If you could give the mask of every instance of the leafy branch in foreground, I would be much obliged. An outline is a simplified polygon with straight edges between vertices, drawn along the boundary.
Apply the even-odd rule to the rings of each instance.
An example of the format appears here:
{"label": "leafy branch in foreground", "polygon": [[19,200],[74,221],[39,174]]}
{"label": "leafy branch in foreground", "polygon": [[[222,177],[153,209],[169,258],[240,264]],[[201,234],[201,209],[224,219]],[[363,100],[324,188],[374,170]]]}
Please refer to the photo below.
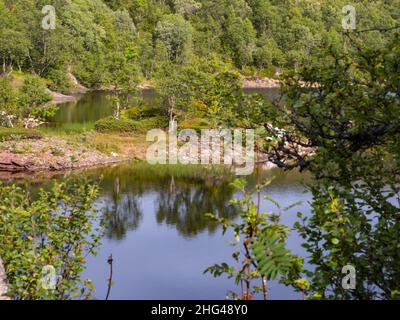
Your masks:
{"label": "leafy branch in foreground", "polygon": [[[312,214],[304,217],[295,226],[304,240],[303,247],[307,249],[309,263],[314,268],[309,272],[311,284],[308,294],[321,299],[398,299],[400,288],[400,249],[398,237],[400,233],[400,83],[400,66],[398,57],[400,53],[400,33],[396,32],[391,35],[385,46],[369,47],[354,38],[351,49],[344,48],[324,50],[320,58],[306,68],[286,79],[283,88],[286,98],[283,106],[277,106],[277,115],[269,129],[275,140],[266,148],[271,161],[286,169],[296,168],[306,170],[316,179],[308,188],[312,194]],[[356,271],[356,287],[347,291],[342,284],[343,277],[342,268],[350,264]],[[281,136],[275,127],[284,128],[284,132]]]}
{"label": "leafy branch in foreground", "polygon": [[[25,190],[16,186],[0,186],[0,255],[4,263],[9,284],[9,290],[8,295],[15,299],[27,300],[52,299],[90,298],[93,288],[90,280],[83,280],[80,275],[84,269],[85,259],[89,254],[96,254],[96,248],[99,246],[103,228],[103,223],[98,212],[93,205],[98,193],[98,186],[79,180],[75,182],[70,181],[55,183],[49,191],[40,190],[37,196],[33,197]],[[55,285],[51,290],[43,284],[43,271],[50,266],[56,273]]]}
{"label": "leafy branch in foreground", "polygon": [[[304,288],[298,285],[299,282],[308,284],[307,280],[299,278],[302,272],[303,259],[291,253],[286,246],[286,241],[290,231],[288,227],[280,224],[280,216],[298,203],[286,208],[281,208],[278,203],[266,196],[264,197],[278,208],[278,213],[266,212],[260,212],[260,200],[256,204],[253,199],[256,192],[260,194],[263,188],[269,185],[271,181],[258,185],[255,192],[246,191],[246,181],[238,179],[233,182],[232,186],[243,194],[242,199],[234,199],[229,203],[239,207],[240,212],[240,223],[235,223],[208,213],[208,217],[220,223],[223,227],[224,235],[228,229],[232,229],[236,240],[232,245],[238,249],[231,255],[237,263],[238,267],[231,266],[226,263],[216,264],[206,269],[204,273],[211,273],[215,278],[227,274],[229,278],[235,278],[235,283],[241,287],[241,295],[231,292],[232,298],[247,300],[253,299],[257,293],[263,293],[263,299],[268,300],[268,281],[278,280],[286,285],[293,285],[297,290],[304,291]],[[255,279],[261,281],[261,286],[253,285]]]}

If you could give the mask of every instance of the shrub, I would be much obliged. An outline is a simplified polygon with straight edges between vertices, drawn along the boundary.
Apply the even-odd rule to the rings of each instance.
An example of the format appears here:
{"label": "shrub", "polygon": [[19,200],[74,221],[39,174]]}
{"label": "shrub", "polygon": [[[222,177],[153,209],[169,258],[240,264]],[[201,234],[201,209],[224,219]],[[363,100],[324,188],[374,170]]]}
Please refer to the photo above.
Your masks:
{"label": "shrub", "polygon": [[104,86],[109,81],[108,76],[109,74],[106,69],[107,64],[106,57],[101,53],[98,52],[94,53],[89,53],[85,58],[80,60],[74,67],[74,74],[79,82],[83,85],[90,88],[100,88]]}
{"label": "shrub", "polygon": [[150,106],[143,105],[145,106],[135,106],[123,111],[123,115],[127,118],[134,120],[141,120],[147,118],[160,116],[162,114],[162,110],[158,107]]}
{"label": "shrub", "polygon": [[143,131],[147,131],[153,129],[163,129],[168,127],[168,120],[166,117],[158,116],[157,117],[153,117],[141,120],[137,122],[140,124],[140,130]]}
{"label": "shrub", "polygon": [[55,105],[50,105],[52,106],[46,106],[34,109],[33,111],[32,109],[31,115],[37,119],[41,120],[42,121],[47,121],[51,119],[56,114],[59,109],[59,107]]}
{"label": "shrub", "polygon": [[63,94],[67,94],[71,93],[74,87],[74,85],[71,81],[64,70],[56,69],[55,70],[51,70],[47,77],[51,82],[49,86],[50,90],[62,93]]}
{"label": "shrub", "polygon": [[29,113],[30,109],[33,108],[38,107],[47,102],[51,101],[52,97],[46,90],[47,89],[45,85],[43,80],[36,76],[28,76],[24,81],[23,85],[20,90],[19,104],[26,109],[26,112]]}
{"label": "shrub", "polygon": [[193,129],[197,131],[199,131],[203,129],[207,129],[209,128],[209,124],[207,120],[200,118],[193,118],[189,119],[186,119],[182,121],[182,122],[178,124],[179,129],[183,129],[181,130],[188,129]]}
{"label": "shrub", "polygon": [[130,119],[123,118],[119,119],[119,120],[111,116],[96,121],[95,126],[95,130],[99,132],[132,132],[141,130],[141,124],[136,121],[134,121]]}
{"label": "shrub", "polygon": [[15,114],[15,112],[17,108],[17,95],[9,80],[8,79],[4,77],[5,78],[0,78],[0,111],[3,111],[7,113]]}
{"label": "shrub", "polygon": [[[34,198],[26,190],[16,186],[0,186],[0,255],[4,263],[9,287],[8,295],[17,300],[60,300],[81,298],[90,300],[92,291],[92,282],[82,278],[82,272],[85,268],[85,258],[90,254],[95,254],[103,233],[103,220],[95,207],[95,203],[99,190],[97,185],[83,179],[75,181],[69,180],[59,183],[54,183],[48,192],[41,189]],[[53,290],[47,290],[43,276],[49,274],[49,267],[56,275]]]}

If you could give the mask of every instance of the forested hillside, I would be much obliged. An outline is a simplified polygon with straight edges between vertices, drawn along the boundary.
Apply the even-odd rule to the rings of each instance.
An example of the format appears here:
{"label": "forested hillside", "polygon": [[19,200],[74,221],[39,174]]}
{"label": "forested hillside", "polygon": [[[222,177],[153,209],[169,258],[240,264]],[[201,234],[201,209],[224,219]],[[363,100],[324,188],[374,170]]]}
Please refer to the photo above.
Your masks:
{"label": "forested hillside", "polygon": [[[72,86],[67,75],[68,65],[82,84],[88,87],[109,87],[116,84],[121,76],[128,77],[137,82],[153,79],[158,67],[166,63],[183,64],[203,63],[204,59],[225,68],[239,68],[242,74],[272,76],[280,69],[293,69],[309,63],[318,48],[342,42],[340,35],[343,31],[341,21],[343,16],[342,8],[349,1],[341,0],[336,1],[292,0],[279,1],[269,0],[68,0],[41,1],[27,0],[0,0],[0,60],[3,64],[2,72],[10,74],[14,70],[29,71],[47,79],[49,87],[56,91],[69,92]],[[357,11],[357,30],[372,27],[393,27],[400,16],[400,0],[381,1],[352,1]],[[40,25],[44,15],[40,12],[44,6],[52,3],[56,9],[56,30],[43,30]],[[385,33],[371,33],[360,35],[360,39],[367,45],[378,46],[385,44]]]}

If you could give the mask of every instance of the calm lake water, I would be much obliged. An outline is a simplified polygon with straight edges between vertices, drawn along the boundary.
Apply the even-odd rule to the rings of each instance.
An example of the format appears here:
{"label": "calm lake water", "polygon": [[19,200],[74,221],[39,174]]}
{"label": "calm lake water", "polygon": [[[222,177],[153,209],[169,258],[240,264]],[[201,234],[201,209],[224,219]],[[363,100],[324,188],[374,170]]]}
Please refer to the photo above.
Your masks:
{"label": "calm lake water", "polygon": [[[89,126],[99,119],[112,115],[114,107],[109,98],[111,92],[103,91],[90,91],[80,96],[76,102],[70,102],[59,104],[59,109],[51,122],[59,127],[66,126],[73,124],[85,124]],[[158,103],[156,92],[153,90],[146,90],[142,92],[142,98],[144,103],[149,104]]]}
{"label": "calm lake water", "polygon": [[[97,290],[96,297],[103,300],[107,292],[108,266],[106,260],[111,253],[114,258],[114,286],[111,293],[111,299],[224,299],[227,292],[236,289],[233,280],[223,277],[217,279],[208,274],[203,276],[203,271],[210,265],[223,262],[233,262],[231,256],[233,249],[228,242],[234,240],[232,234],[222,235],[222,228],[211,222],[205,217],[205,213],[211,212],[235,220],[238,212],[227,203],[232,198],[239,195],[229,186],[230,178],[221,179],[212,174],[205,179],[194,178],[189,175],[179,176],[179,168],[157,167],[145,166],[133,163],[120,165],[110,168],[92,170],[87,173],[96,176],[103,175],[102,188],[102,195],[99,203],[106,208],[108,215],[106,224],[107,232],[98,256],[89,258],[85,275],[93,280]],[[286,173],[276,169],[257,173],[259,181],[275,177],[272,183],[265,192],[284,207],[301,200],[306,201],[282,215],[282,222],[289,226],[293,225],[297,218],[296,213],[300,211],[306,213],[310,210],[307,202],[310,198],[301,184],[303,177],[297,172]],[[271,287],[270,298],[275,299],[300,299],[299,295],[290,288],[274,283]],[[295,253],[304,254],[300,239],[296,233],[292,233],[288,245]],[[274,205],[262,200],[262,211],[275,211]],[[257,181],[256,174],[247,177],[249,188],[254,187]]]}
{"label": "calm lake water", "polygon": [[[79,97],[79,100],[75,102],[68,102],[59,105],[59,109],[51,122],[53,126],[62,127],[73,126],[74,124],[85,125],[89,128],[93,126],[94,122],[102,118],[112,115],[114,107],[108,97],[111,92],[101,91],[90,91]],[[140,98],[141,98],[144,103],[148,105],[160,104],[161,103],[158,98],[155,90],[143,90]],[[279,89],[245,89],[245,93],[258,93],[263,95],[270,100],[279,98]],[[136,99],[132,96],[133,103],[134,105]]]}
{"label": "calm lake water", "polygon": [[[236,209],[228,205],[229,200],[237,196],[229,185],[234,177],[216,172],[206,173],[200,168],[155,166],[134,162],[87,170],[78,173],[98,180],[101,176],[101,195],[96,204],[106,212],[106,233],[97,256],[88,258],[86,271],[83,276],[93,280],[96,289],[95,298],[104,299],[106,295],[109,267],[106,260],[111,253],[114,258],[114,285],[109,299],[224,299],[230,289],[238,292],[233,280],[223,277],[214,279],[210,274],[203,275],[203,271],[212,264],[224,262],[233,263],[231,256],[233,249],[228,242],[233,240],[232,234],[222,235],[222,229],[204,216],[209,212],[235,220],[238,214]],[[304,176],[296,172],[284,172],[278,169],[260,171],[246,178],[250,187],[254,187],[257,181],[276,177],[266,191],[269,196],[280,203],[283,208],[301,200],[305,202],[282,215],[282,222],[289,226],[293,226],[298,211],[308,214],[310,195],[305,193],[302,183]],[[76,103],[67,103],[61,106],[54,120],[57,124],[89,124],[112,113],[112,108],[105,92],[89,92]],[[275,283],[270,283],[270,299],[299,299],[300,295],[291,289]],[[35,180],[27,178],[27,187],[33,190],[50,185],[54,179],[64,179],[61,175],[57,178]],[[289,247],[295,253],[304,255],[299,236],[294,231],[289,238]],[[149,103],[157,99],[153,91],[146,91],[143,98]],[[248,92],[260,92],[270,99],[277,95],[276,90],[266,91],[252,90]],[[272,204],[262,200],[262,211],[269,211],[273,209]]]}
{"label": "calm lake water", "polygon": [[[85,176],[100,182],[101,194],[95,205],[104,212],[106,231],[98,255],[88,257],[87,268],[84,272],[84,278],[93,279],[96,290],[95,299],[105,299],[109,272],[107,259],[111,253],[114,259],[114,285],[109,299],[224,299],[229,290],[239,291],[232,280],[225,277],[215,278],[202,272],[209,266],[220,262],[234,263],[231,257],[234,248],[229,245],[229,241],[234,241],[233,234],[222,235],[222,228],[206,218],[205,213],[213,213],[234,220],[238,219],[237,209],[228,205],[229,200],[240,196],[228,185],[235,177],[226,173],[206,171],[200,167],[164,166],[153,166],[138,162],[132,162],[101,168],[79,171],[78,176]],[[304,175],[294,172],[284,172],[278,168],[266,171],[261,170],[246,178],[249,188],[254,188],[257,180],[262,181],[274,177],[273,183],[263,192],[285,207],[301,200],[305,201],[282,215],[282,222],[291,227],[297,219],[296,213],[299,211],[308,214],[310,195],[304,192]],[[300,299],[300,295],[289,288],[274,282],[269,284],[271,299]],[[23,182],[33,193],[40,188],[47,188],[56,180],[64,179],[65,175],[53,178],[44,178],[35,180],[27,179]],[[305,255],[299,236],[293,231],[288,242],[289,247],[294,253]],[[262,200],[262,212],[277,212],[270,202]]]}

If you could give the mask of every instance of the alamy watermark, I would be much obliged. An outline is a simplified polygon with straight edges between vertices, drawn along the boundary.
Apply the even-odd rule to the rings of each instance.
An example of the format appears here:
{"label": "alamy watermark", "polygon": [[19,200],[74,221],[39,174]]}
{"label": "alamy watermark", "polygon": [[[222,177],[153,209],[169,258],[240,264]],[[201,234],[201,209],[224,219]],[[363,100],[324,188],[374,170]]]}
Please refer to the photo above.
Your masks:
{"label": "alamy watermark", "polygon": [[39,285],[40,285],[42,289],[49,290],[56,290],[57,283],[58,277],[55,269],[52,265],[48,265],[42,268],[42,270],[41,279]]}
{"label": "alamy watermark", "polygon": [[342,288],[345,290],[352,290],[356,289],[356,270],[354,266],[350,265],[347,265],[342,268],[342,274],[346,274],[342,279]]}
{"label": "alamy watermark", "polygon": [[160,129],[156,129],[150,130],[147,134],[146,141],[154,143],[148,147],[146,156],[149,164],[199,164],[206,165],[210,164],[215,165],[221,164],[234,166],[235,173],[238,175],[249,175],[253,173],[255,164],[255,135],[253,129],[204,129],[199,133],[192,129],[187,129],[183,130],[178,133],[176,120],[170,123],[168,133]]}
{"label": "alamy watermark", "polygon": [[344,15],[343,19],[342,20],[342,25],[343,29],[348,30],[355,30],[356,28],[356,11],[355,7],[350,5],[347,5],[342,8],[342,12]]}
{"label": "alamy watermark", "polygon": [[54,6],[50,5],[47,5],[42,8],[42,14],[45,15],[42,20],[42,28],[45,30],[52,30],[56,29],[56,10]]}

